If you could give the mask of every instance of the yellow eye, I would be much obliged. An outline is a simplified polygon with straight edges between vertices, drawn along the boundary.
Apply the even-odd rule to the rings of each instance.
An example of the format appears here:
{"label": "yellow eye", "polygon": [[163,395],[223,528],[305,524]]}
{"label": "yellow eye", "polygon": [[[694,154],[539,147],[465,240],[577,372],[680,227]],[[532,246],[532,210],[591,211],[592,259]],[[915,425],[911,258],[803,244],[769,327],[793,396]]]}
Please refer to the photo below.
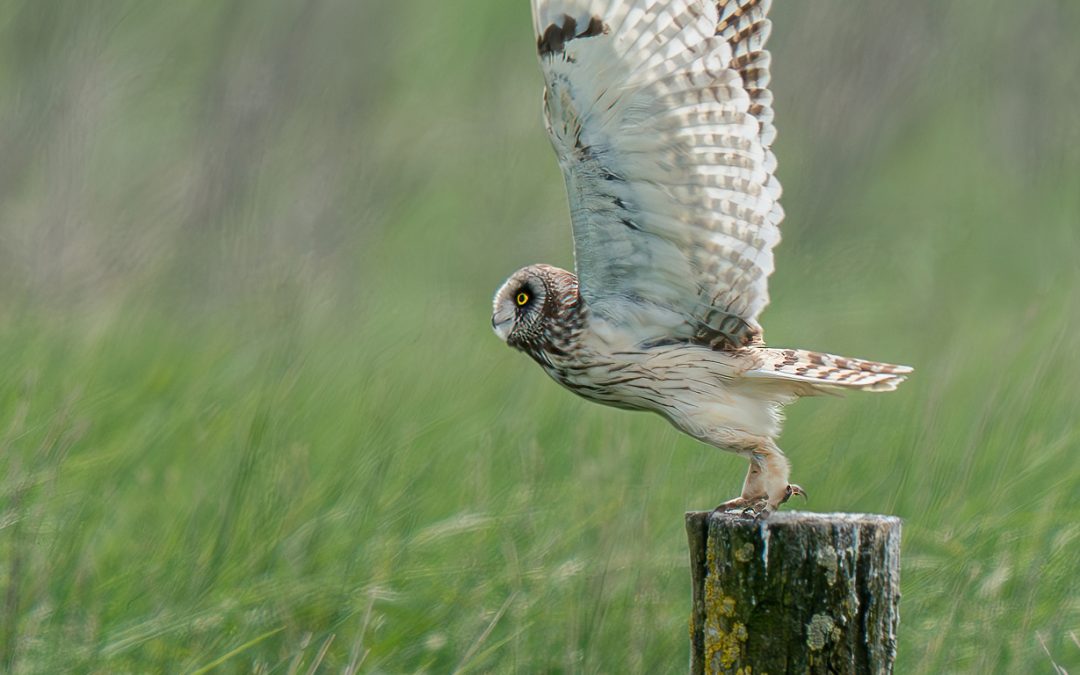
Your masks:
{"label": "yellow eye", "polygon": [[523,306],[527,304],[530,298],[528,294],[524,292],[519,292],[516,297],[516,302],[518,306]]}

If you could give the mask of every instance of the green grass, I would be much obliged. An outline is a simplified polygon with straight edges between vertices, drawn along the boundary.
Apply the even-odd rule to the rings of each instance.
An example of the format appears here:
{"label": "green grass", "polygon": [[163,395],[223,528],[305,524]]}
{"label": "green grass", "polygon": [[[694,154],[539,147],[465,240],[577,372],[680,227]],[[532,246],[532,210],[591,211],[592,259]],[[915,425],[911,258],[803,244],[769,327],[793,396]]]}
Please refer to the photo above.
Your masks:
{"label": "green grass", "polygon": [[[355,651],[364,655],[363,668],[378,671],[453,670],[679,671],[685,662],[688,585],[681,514],[738,492],[743,463],[679,436],[658,418],[606,410],[572,398],[488,335],[482,303],[445,301],[413,314],[382,305],[334,322],[306,317],[260,325],[258,317],[209,316],[180,325],[146,310],[91,330],[79,322],[30,321],[4,329],[5,363],[16,364],[4,379],[4,527],[0,532],[6,585],[5,640],[18,672],[190,670],[218,662],[225,673],[262,664],[281,673],[306,643],[305,664],[332,634],[322,665],[330,672],[343,668]],[[1080,326],[1053,317],[1027,324],[1025,347],[1011,350],[1009,322],[962,316],[951,326],[920,324],[889,338],[904,322],[885,307],[848,323],[874,327],[851,336],[822,321],[809,332],[838,330],[838,342],[871,346],[916,363],[919,374],[896,395],[805,401],[793,408],[785,442],[814,509],[892,512],[905,518],[900,672],[1048,671],[1040,639],[1061,664],[1076,664],[1080,519],[1076,415],[1080,407],[1071,337]],[[425,332],[434,323],[452,342]]]}
{"label": "green grass", "polygon": [[[505,276],[527,262],[572,265],[562,184],[542,131],[526,1],[472,0],[463,4],[326,5],[306,20],[287,4],[237,3],[232,10],[128,3],[86,15],[41,11],[48,3],[0,2],[0,90],[7,135],[0,197],[0,672],[353,672],[684,672],[690,595],[682,512],[712,506],[739,491],[745,463],[680,435],[660,418],[592,406],[553,384],[526,358],[502,346],[489,330],[490,295]],[[938,14],[930,2],[866,11],[820,0],[851,23],[823,21],[810,3],[775,8],[780,165],[788,217],[765,321],[768,342],[912,364],[917,373],[895,394],[812,399],[794,405],[782,441],[813,509],[894,513],[904,518],[899,673],[1038,673],[1080,669],[1080,172],[1074,9],[1051,3],[958,3]],[[1053,48],[1005,59],[1013,26],[1033,23]]]}

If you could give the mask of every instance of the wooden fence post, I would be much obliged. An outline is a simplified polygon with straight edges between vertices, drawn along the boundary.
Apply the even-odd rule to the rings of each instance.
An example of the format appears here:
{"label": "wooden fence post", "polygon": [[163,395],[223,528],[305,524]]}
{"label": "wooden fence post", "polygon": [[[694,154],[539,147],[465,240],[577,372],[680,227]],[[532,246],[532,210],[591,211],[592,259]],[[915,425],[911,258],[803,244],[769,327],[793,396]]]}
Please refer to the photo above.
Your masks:
{"label": "wooden fence post", "polygon": [[897,517],[841,513],[779,512],[759,521],[737,515],[692,512],[686,514],[693,588],[690,673],[694,674],[780,675],[784,673],[892,673],[896,649],[896,630],[899,619],[900,521]]}

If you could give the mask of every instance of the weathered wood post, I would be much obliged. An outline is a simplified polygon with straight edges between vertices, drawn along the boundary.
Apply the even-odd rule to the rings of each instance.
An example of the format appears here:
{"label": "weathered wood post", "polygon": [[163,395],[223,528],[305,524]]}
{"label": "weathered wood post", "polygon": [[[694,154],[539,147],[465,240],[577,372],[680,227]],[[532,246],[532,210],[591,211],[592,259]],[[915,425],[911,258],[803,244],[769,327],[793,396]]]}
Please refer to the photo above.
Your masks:
{"label": "weathered wood post", "polygon": [[690,673],[716,673],[750,675],[793,673],[892,673],[899,617],[900,521],[897,517],[840,513],[780,512],[760,521],[736,515],[693,512],[686,514],[693,588]]}

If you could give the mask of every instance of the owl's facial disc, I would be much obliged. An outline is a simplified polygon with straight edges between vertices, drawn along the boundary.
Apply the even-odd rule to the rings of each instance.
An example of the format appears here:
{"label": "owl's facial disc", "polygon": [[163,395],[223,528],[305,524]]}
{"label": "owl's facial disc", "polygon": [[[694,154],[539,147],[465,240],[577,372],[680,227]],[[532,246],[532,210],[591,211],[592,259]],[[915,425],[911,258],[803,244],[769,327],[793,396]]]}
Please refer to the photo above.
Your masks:
{"label": "owl's facial disc", "polygon": [[492,319],[493,330],[502,341],[512,343],[513,337],[523,330],[528,330],[539,318],[546,294],[546,289],[541,279],[528,268],[523,268],[508,279],[495,295]]}

